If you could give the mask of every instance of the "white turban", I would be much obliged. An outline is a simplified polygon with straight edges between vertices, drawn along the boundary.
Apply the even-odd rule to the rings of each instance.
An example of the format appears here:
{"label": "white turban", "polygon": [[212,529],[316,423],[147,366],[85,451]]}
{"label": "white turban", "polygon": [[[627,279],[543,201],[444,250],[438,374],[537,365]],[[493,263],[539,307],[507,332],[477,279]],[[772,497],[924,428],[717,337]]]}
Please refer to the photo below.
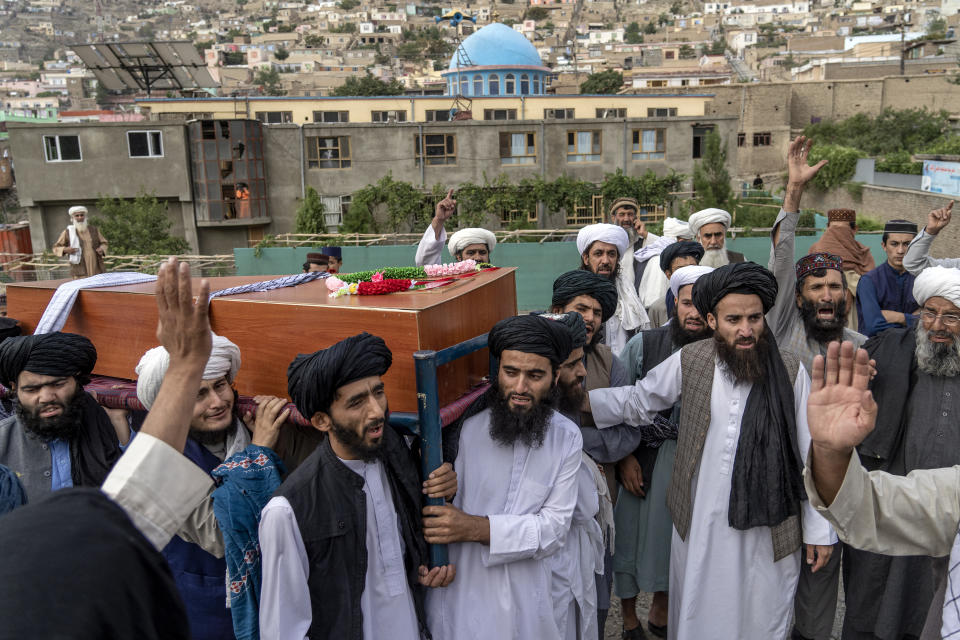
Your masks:
{"label": "white turban", "polygon": [[674,297],[677,298],[679,290],[684,286],[694,283],[700,277],[714,270],[712,267],[696,265],[688,265],[675,270],[671,276],[669,282],[670,289]]}
{"label": "white turban", "polygon": [[668,217],[664,219],[663,228],[663,236],[676,238],[691,239],[694,237],[690,226],[688,223],[672,217]]}
{"label": "white turban", "polygon": [[935,266],[926,268],[916,277],[913,288],[913,296],[918,304],[923,305],[930,297],[942,297],[960,308],[960,269]]}
{"label": "white turban", "polygon": [[731,215],[726,211],[716,208],[709,208],[697,212],[691,215],[689,219],[689,226],[694,237],[698,234],[702,226],[713,223],[721,223],[726,228],[730,227],[732,220]]}
{"label": "white turban", "polygon": [[465,228],[453,233],[448,242],[448,250],[455,259],[457,254],[468,246],[474,244],[485,244],[489,252],[492,252],[497,242],[494,234],[488,230],[481,228]]}
{"label": "white turban", "polygon": [[[137,397],[148,411],[155,400],[169,365],[169,354],[164,347],[158,346],[147,351],[141,358],[135,369],[137,376]],[[214,380],[225,376],[232,383],[241,365],[241,356],[239,348],[227,338],[213,334],[212,350],[202,376],[203,380]]]}
{"label": "white turban", "polygon": [[584,226],[578,233],[576,242],[578,251],[582,255],[592,243],[598,241],[610,244],[616,246],[620,256],[622,256],[629,246],[629,238],[626,231],[621,227],[617,225],[602,223]]}
{"label": "white turban", "polygon": [[88,213],[87,207],[79,205],[77,206],[73,206],[68,209],[68,215],[72,215],[79,212]]}

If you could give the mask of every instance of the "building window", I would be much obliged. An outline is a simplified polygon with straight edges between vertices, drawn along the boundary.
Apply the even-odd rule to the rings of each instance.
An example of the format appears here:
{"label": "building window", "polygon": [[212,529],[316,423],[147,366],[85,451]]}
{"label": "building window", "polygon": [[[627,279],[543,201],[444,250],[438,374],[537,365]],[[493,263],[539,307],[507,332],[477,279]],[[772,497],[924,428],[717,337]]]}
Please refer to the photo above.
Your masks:
{"label": "building window", "polygon": [[525,95],[529,94],[529,86],[530,88],[529,80],[529,76],[526,74],[522,74],[520,77],[520,94]]}
{"label": "building window", "polygon": [[450,110],[426,110],[425,115],[426,121],[431,122],[451,121],[451,115]]}
{"label": "building window", "polygon": [[315,169],[349,168],[351,164],[350,144],[348,135],[337,137],[311,137],[307,139],[307,156],[308,168]]}
{"label": "building window", "polygon": [[673,50],[668,50],[664,52],[664,59],[669,60],[674,60],[676,57],[676,52]]}
{"label": "building window", "polygon": [[259,219],[267,216],[267,187],[261,121],[237,120],[207,120],[188,123],[188,132],[195,215],[199,222],[216,222],[232,219]]}
{"label": "building window", "polygon": [[74,135],[54,135],[50,136],[43,136],[46,162],[55,162],[78,161],[82,160],[81,150],[78,136]]}
{"label": "building window", "polygon": [[592,197],[589,204],[579,204],[575,205],[572,212],[567,212],[566,221],[567,226],[580,227],[590,224],[601,223],[606,219],[606,215],[603,204],[603,194],[592,195]]}
{"label": "building window", "polygon": [[541,79],[539,75],[533,74],[532,94],[537,95],[541,94]]}
{"label": "building window", "polygon": [[484,120],[516,120],[517,110],[515,109],[484,109]]}
{"label": "building window", "polygon": [[705,146],[705,138],[708,133],[712,131],[713,127],[693,127],[692,154],[692,159],[698,159],[702,157]]}
{"label": "building window", "polygon": [[371,122],[406,122],[406,110],[389,110],[387,111],[371,111]]}
{"label": "building window", "polygon": [[163,157],[162,136],[161,131],[128,131],[127,137],[129,157]]}
{"label": "building window", "polygon": [[528,165],[536,163],[536,156],[535,133],[508,133],[500,132],[499,137],[500,159],[501,164],[506,165]]}
{"label": "building window", "polygon": [[647,86],[653,88],[661,88],[667,86],[667,80],[648,80]]}
{"label": "building window", "polygon": [[605,118],[626,118],[626,108],[596,108],[596,118],[600,119]]}
{"label": "building window", "polygon": [[647,108],[647,117],[677,117],[677,108]]}
{"label": "building window", "polygon": [[742,132],[741,132],[737,134],[737,146],[740,147],[744,147],[745,145],[745,138],[746,134]]}
{"label": "building window", "polygon": [[256,119],[266,124],[271,124],[292,123],[293,119],[291,111],[275,111],[271,112],[255,112]]}
{"label": "building window", "polygon": [[567,162],[572,163],[597,162],[601,160],[601,132],[597,130],[590,131],[568,131],[567,136]]}
{"label": "building window", "polygon": [[516,86],[515,78],[514,74],[506,74],[504,83],[505,87],[504,94],[507,95],[514,95]]}
{"label": "building window", "polygon": [[482,77],[478,74],[473,76],[473,95],[478,96],[483,95],[483,81]]}
{"label": "building window", "polygon": [[760,133],[753,133],[753,146],[771,146],[771,132],[762,132]]}
{"label": "building window", "polygon": [[491,74],[488,79],[488,95],[495,96],[499,95],[499,75],[495,74]]}
{"label": "building window", "polygon": [[454,134],[426,134],[422,136],[423,147],[421,147],[421,136],[415,136],[415,151],[416,165],[420,166],[421,160],[425,158],[425,165],[456,165],[456,142]]}
{"label": "building window", "polygon": [[574,109],[544,109],[544,119],[574,119]]}
{"label": "building window", "polygon": [[466,76],[461,76],[459,79],[459,95],[466,95],[469,85],[468,80]]}
{"label": "building window", "polygon": [[633,130],[632,134],[633,138],[632,143],[632,156],[633,160],[661,160],[665,158],[665,129],[651,129]]}
{"label": "building window", "polygon": [[348,195],[338,196],[331,196],[321,195],[321,199],[324,209],[324,221],[328,231],[336,232],[349,208],[351,202],[352,196]]}
{"label": "building window", "polygon": [[349,111],[313,111],[313,122],[318,123],[349,123]]}

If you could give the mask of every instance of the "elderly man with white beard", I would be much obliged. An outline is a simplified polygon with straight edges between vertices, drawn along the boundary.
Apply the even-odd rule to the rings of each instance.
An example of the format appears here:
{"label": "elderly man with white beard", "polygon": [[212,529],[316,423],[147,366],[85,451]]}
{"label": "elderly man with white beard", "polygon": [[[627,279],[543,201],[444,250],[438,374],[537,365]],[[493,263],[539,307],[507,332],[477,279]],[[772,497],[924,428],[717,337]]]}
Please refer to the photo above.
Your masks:
{"label": "elderly man with white beard", "polygon": [[708,208],[696,212],[691,215],[688,221],[695,240],[701,243],[705,250],[705,255],[699,264],[716,268],[731,263],[745,262],[745,258],[742,253],[734,252],[725,248],[725,235],[732,222],[732,217],[727,211],[716,208]]}
{"label": "elderly man with white beard", "polygon": [[583,227],[578,233],[576,243],[581,257],[580,268],[608,278],[617,285],[618,303],[612,318],[608,319],[604,326],[605,333],[604,342],[615,354],[621,351],[629,339],[638,331],[649,327],[649,318],[637,295],[633,280],[632,263],[628,269],[622,263],[630,245],[627,232],[620,226],[600,223]]}
{"label": "elderly man with white beard", "polygon": [[[957,400],[960,396],[960,270],[938,266],[925,269],[914,283],[913,294],[921,310],[917,326],[890,329],[868,340],[864,347],[876,363],[877,375],[870,386],[880,408],[876,427],[858,447],[860,462],[869,470],[882,470],[895,475],[905,475],[914,470],[947,467],[960,464],[960,429],[957,422]],[[843,562],[846,608],[844,638],[882,638],[921,637],[928,610],[938,609],[933,586],[940,583],[947,570],[947,560],[915,556],[891,557],[857,550],[845,544]]]}

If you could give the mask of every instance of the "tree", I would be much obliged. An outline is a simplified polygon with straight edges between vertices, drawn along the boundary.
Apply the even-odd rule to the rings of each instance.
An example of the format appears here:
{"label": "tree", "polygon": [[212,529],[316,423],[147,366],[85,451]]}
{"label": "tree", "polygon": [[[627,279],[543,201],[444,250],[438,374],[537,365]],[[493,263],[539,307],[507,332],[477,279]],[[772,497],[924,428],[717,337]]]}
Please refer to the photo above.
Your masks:
{"label": "tree", "polygon": [[691,59],[696,57],[696,53],[693,47],[687,44],[682,44],[679,50],[679,59]]}
{"label": "tree", "polygon": [[342,24],[331,28],[328,30],[332,33],[353,33],[357,32],[357,24],[350,22],[346,22]]}
{"label": "tree", "polygon": [[727,156],[726,147],[715,129],[711,129],[705,137],[704,150],[701,161],[695,164],[693,176],[693,189],[695,193],[694,201],[697,209],[714,208],[720,208],[729,211],[734,211],[736,202],[730,182],[730,176],[726,166]]}
{"label": "tree", "polygon": [[546,21],[542,26],[543,29],[549,32],[553,32],[555,29],[555,25],[551,22],[553,21]]}
{"label": "tree", "polygon": [[99,214],[92,217],[91,223],[97,226],[108,242],[111,252],[118,255],[162,255],[181,254],[189,250],[189,245],[184,238],[174,237],[169,234],[172,222],[167,215],[167,205],[161,202],[152,194],[141,191],[134,200],[117,199],[107,196],[100,196],[97,202]]}
{"label": "tree", "polygon": [[302,234],[317,234],[324,233],[326,229],[324,214],[324,207],[321,199],[314,187],[308,186],[304,197],[296,211],[295,226],[295,233]]}
{"label": "tree", "polygon": [[537,21],[544,20],[549,16],[549,12],[542,7],[538,6],[532,6],[526,10],[524,18],[530,20]]}
{"label": "tree", "polygon": [[139,37],[148,40],[155,40],[155,32],[152,23],[145,23],[139,28],[137,33]]}
{"label": "tree", "polygon": [[654,22],[647,22],[643,28],[643,32],[646,34],[652,35],[657,33],[657,28]]}
{"label": "tree", "polygon": [[270,96],[280,96],[286,93],[282,88],[279,71],[272,68],[262,68],[258,70],[252,84],[260,86],[264,94]]}
{"label": "tree", "polygon": [[710,47],[708,50],[708,55],[723,55],[726,50],[726,43],[721,39],[717,39],[712,42]]}
{"label": "tree", "polygon": [[274,56],[276,60],[281,61],[286,60],[290,55],[288,50],[281,46],[278,46],[274,52]]}
{"label": "tree", "polygon": [[294,26],[290,24],[279,24],[276,30],[280,33],[292,33],[294,30]]}
{"label": "tree", "polygon": [[361,4],[359,0],[342,0],[336,5],[340,8],[346,11],[352,10]]}
{"label": "tree", "polygon": [[580,86],[580,94],[587,94],[596,95],[605,94],[616,94],[621,88],[623,84],[623,77],[621,73],[611,69],[601,72],[591,74]]}
{"label": "tree", "polygon": [[669,24],[671,21],[671,16],[667,13],[661,13],[658,17],[658,25],[661,26]]}
{"label": "tree", "polygon": [[388,83],[375,77],[368,72],[362,77],[350,76],[344,84],[334,89],[331,95],[336,96],[374,96],[401,95],[404,90],[403,85],[395,79]]}
{"label": "tree", "polygon": [[638,44],[643,43],[643,36],[639,24],[636,22],[632,22],[624,29],[624,42],[628,44]]}
{"label": "tree", "polygon": [[311,34],[304,37],[304,42],[305,46],[309,47],[314,48],[322,47],[325,43],[325,39],[321,36],[315,34]]}
{"label": "tree", "polygon": [[682,15],[683,11],[683,5],[679,0],[675,0],[671,5],[669,10],[672,15]]}
{"label": "tree", "polygon": [[934,40],[944,39],[946,37],[947,25],[946,21],[943,17],[939,17],[927,23],[926,32],[926,38]]}

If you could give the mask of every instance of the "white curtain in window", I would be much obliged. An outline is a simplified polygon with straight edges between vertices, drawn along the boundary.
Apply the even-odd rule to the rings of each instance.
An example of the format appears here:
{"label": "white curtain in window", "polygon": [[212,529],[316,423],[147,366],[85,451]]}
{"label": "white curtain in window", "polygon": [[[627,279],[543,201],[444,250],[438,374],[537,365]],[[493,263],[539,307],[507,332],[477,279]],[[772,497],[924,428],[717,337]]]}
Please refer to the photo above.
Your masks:
{"label": "white curtain in window", "polygon": [[517,157],[526,155],[526,146],[525,141],[526,135],[521,133],[522,134],[511,134],[511,156]]}
{"label": "white curtain in window", "polygon": [[656,142],[657,134],[656,130],[642,130],[642,143],[641,150],[644,152],[656,152]]}
{"label": "white curtain in window", "polygon": [[577,135],[576,151],[581,154],[592,154],[592,132],[578,132]]}

